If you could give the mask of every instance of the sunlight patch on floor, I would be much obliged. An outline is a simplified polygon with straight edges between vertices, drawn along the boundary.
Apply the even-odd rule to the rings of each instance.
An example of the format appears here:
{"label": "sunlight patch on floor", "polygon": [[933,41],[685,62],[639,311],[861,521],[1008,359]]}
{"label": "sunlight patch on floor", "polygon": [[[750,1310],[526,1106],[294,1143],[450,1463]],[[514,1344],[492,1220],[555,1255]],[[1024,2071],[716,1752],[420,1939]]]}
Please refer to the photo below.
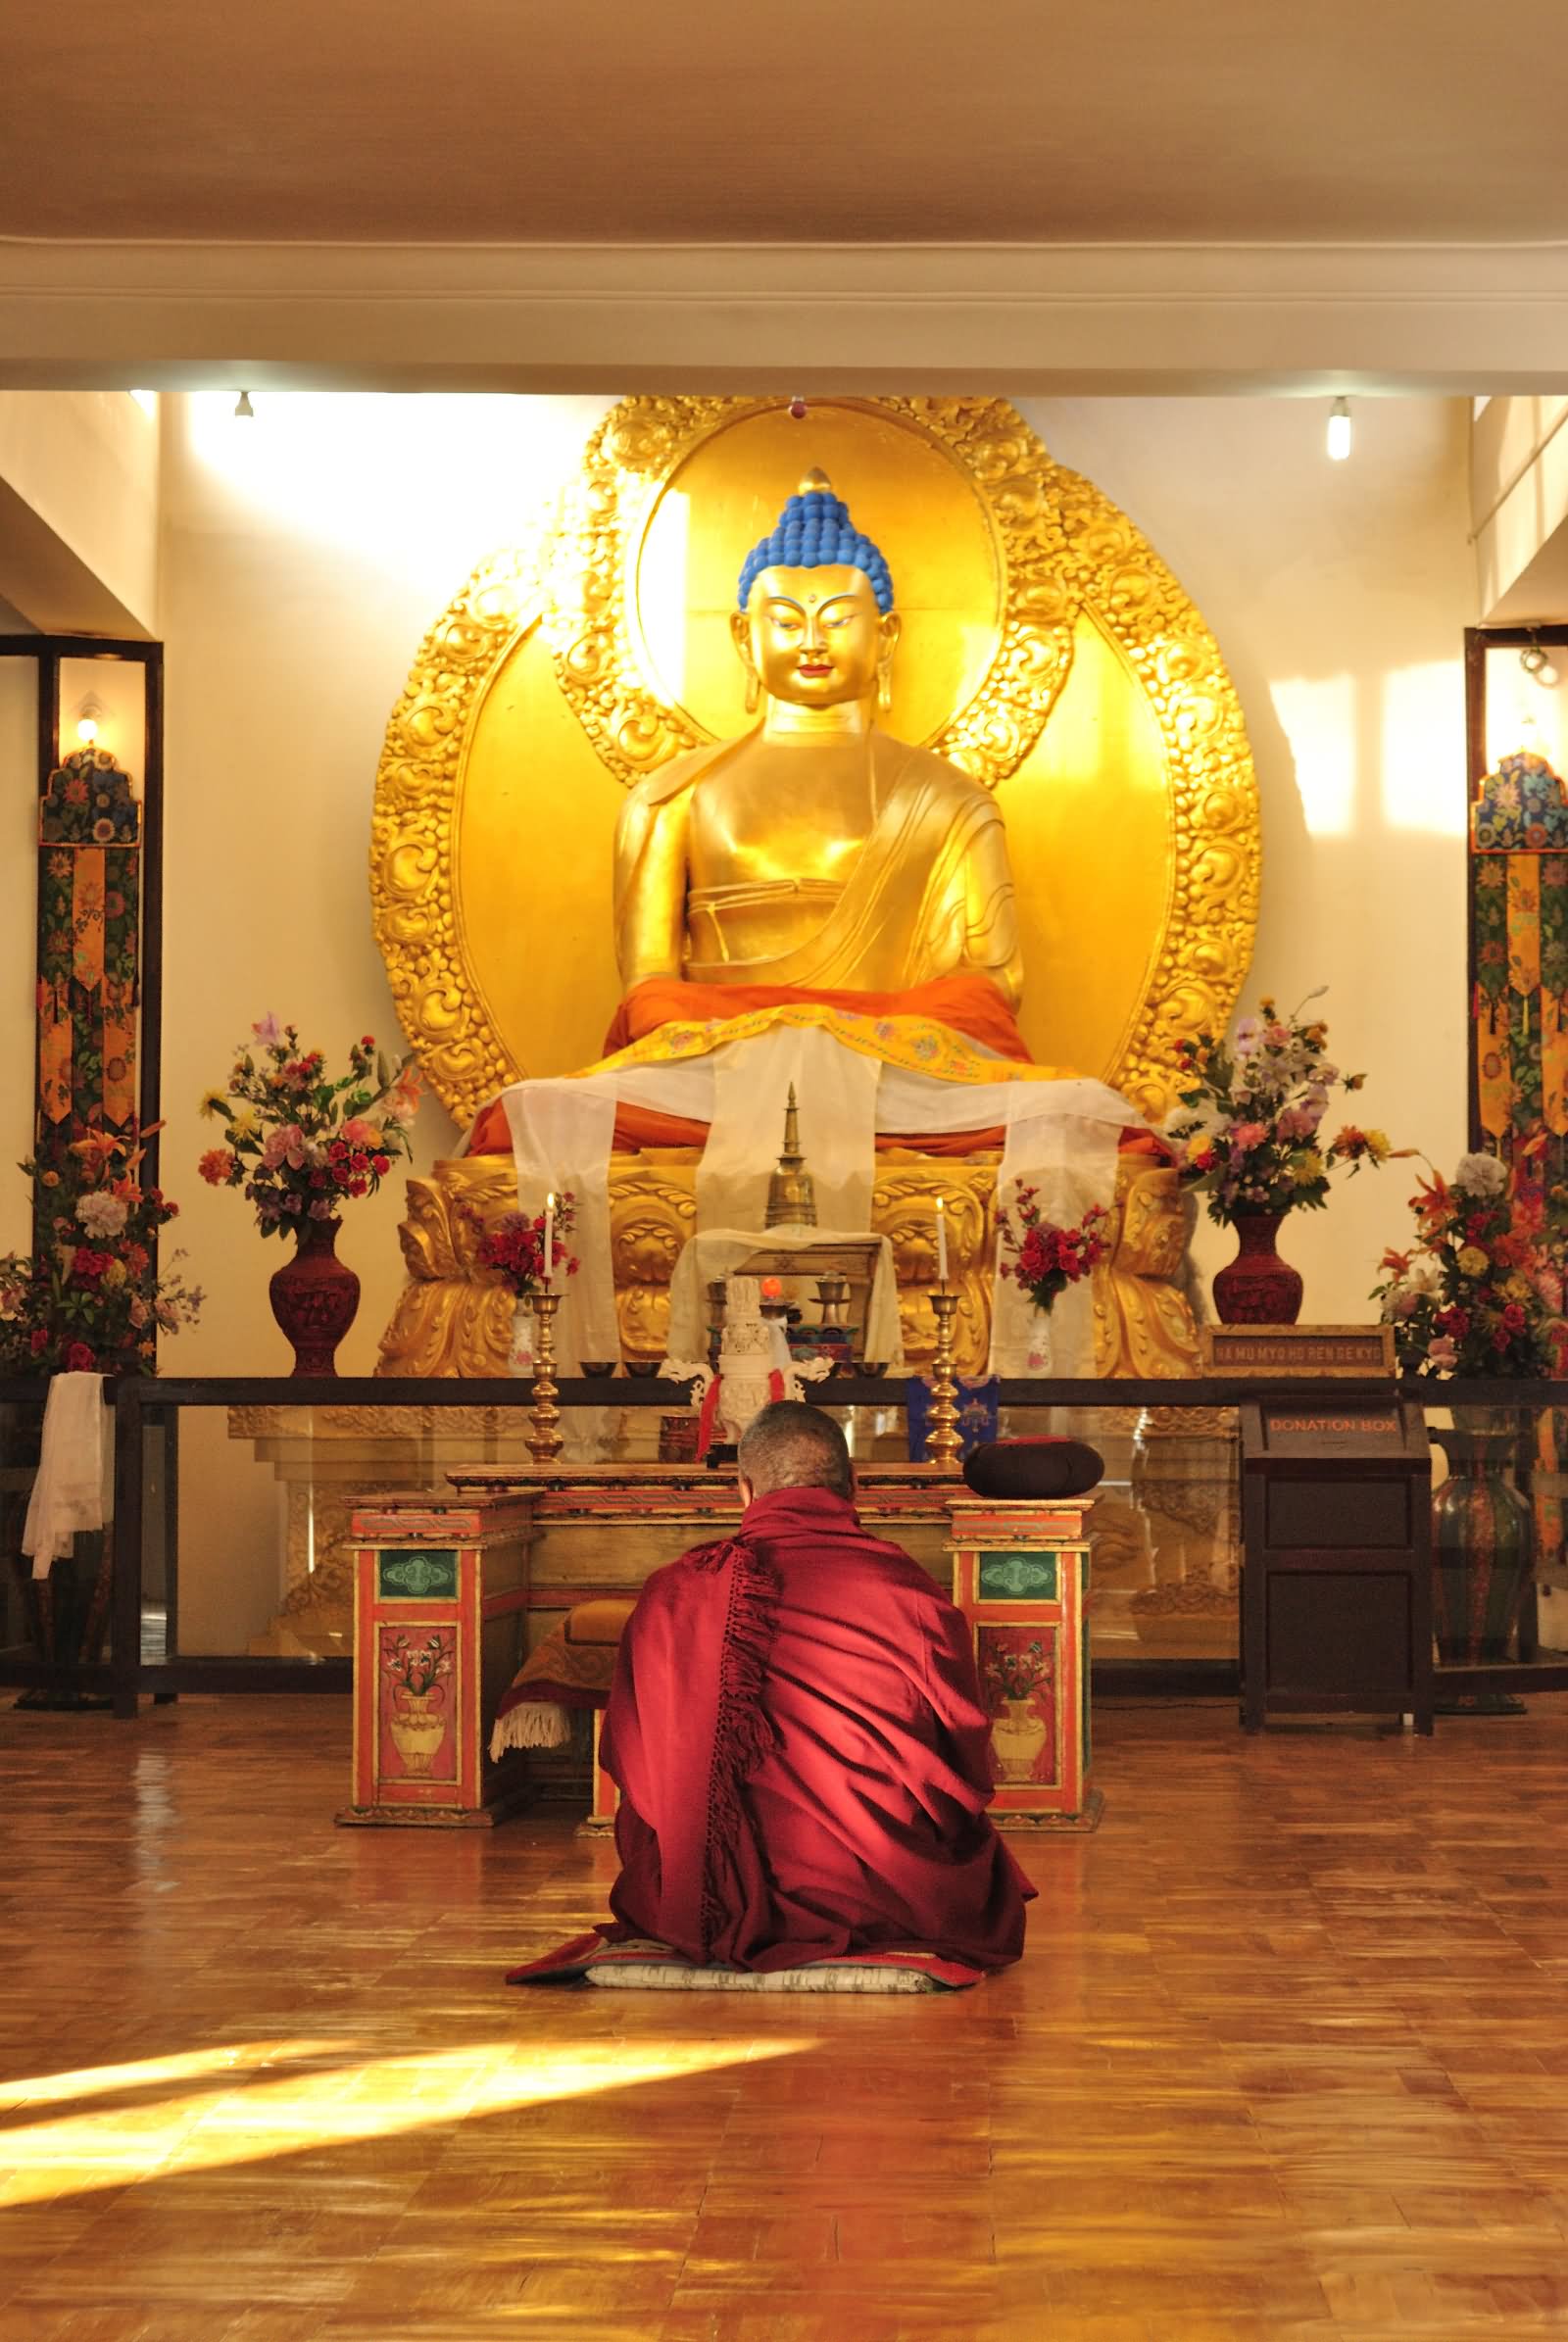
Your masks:
{"label": "sunlight patch on floor", "polygon": [[[240,2082],[239,2087],[172,2095],[146,2105],[69,2116],[5,2131],[2,2144],[10,2169],[0,2173],[0,2208],[124,2185],[133,2178],[164,2178],[296,2152],[387,2137],[445,2122],[599,2092],[675,2079],[817,2048],[814,2037],[797,2036],[776,2041],[694,2039],[633,2045],[615,2039],[556,2049],[520,2044],[513,2038],[424,2054],[372,2058]],[[179,2060],[53,2077],[40,2086],[46,2093],[74,2078],[79,2096],[105,2089],[104,2074],[128,2075],[139,2083]],[[250,2070],[285,2057],[333,2055],[354,2044],[256,2044]],[[246,2052],[213,2052],[213,2073],[227,2062],[242,2075]]]}

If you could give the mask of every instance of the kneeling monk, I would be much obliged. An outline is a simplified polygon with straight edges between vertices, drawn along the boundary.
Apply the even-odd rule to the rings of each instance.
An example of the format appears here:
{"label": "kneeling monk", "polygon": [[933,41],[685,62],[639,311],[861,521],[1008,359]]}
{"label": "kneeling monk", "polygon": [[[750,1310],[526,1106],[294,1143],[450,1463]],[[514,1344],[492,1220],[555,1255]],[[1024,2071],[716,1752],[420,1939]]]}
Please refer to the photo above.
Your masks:
{"label": "kneeling monk", "polygon": [[696,1550],[651,1576],[624,1632],[602,1737],[603,1761],[622,1792],[615,1835],[622,1868],[610,1901],[620,1927],[703,1962],[759,1971],[911,1946],[987,1970],[1019,1957],[1030,1886],[985,1815],[992,1787],[988,1721],[980,1700],[968,1630],[956,1607],[900,1547],[868,1536],[855,1511],[853,1470],[841,1431],[812,1406],[785,1401],[765,1408],[741,1439],[738,1464],[745,1514],[735,1537]]}

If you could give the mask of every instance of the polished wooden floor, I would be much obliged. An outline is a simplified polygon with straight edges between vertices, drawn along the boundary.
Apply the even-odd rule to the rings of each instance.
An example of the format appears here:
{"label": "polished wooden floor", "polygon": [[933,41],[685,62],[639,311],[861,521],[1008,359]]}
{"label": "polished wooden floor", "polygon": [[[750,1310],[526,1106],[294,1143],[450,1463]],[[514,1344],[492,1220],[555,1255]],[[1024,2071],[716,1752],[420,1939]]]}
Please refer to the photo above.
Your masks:
{"label": "polished wooden floor", "polygon": [[1540,1697],[1525,1720],[1446,1722],[1430,1742],[1346,1725],[1242,1738],[1229,1704],[1099,1711],[1102,1829],[1029,1846],[1040,1893],[1022,1965],[968,1996],[918,2001],[507,1991],[500,1972],[599,1914],[611,1857],[556,1818],[525,1818],[492,1834],[334,1830],[347,1785],[347,1705],[335,1699],[186,1700],[129,1723],[0,1713],[0,2336],[7,2342],[451,2342],[490,2336],[645,2342],[890,2342],[898,2336],[1089,2342],[1517,2342],[1568,2327],[1568,1700]]}

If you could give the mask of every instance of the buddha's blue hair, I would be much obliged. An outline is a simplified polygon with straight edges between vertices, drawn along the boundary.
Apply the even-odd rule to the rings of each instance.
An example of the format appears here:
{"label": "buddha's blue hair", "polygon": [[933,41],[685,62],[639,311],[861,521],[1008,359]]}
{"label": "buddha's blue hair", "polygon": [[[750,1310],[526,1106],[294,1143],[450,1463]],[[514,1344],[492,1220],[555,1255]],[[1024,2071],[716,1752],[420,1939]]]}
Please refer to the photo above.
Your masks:
{"label": "buddha's blue hair", "polygon": [[811,490],[791,495],[772,532],[760,540],[748,556],[739,577],[738,607],[746,610],[752,586],[760,572],[770,566],[806,568],[827,565],[857,566],[867,577],[880,610],[887,614],[894,607],[893,581],[885,558],[875,544],[858,530],[844,502],[828,491]]}

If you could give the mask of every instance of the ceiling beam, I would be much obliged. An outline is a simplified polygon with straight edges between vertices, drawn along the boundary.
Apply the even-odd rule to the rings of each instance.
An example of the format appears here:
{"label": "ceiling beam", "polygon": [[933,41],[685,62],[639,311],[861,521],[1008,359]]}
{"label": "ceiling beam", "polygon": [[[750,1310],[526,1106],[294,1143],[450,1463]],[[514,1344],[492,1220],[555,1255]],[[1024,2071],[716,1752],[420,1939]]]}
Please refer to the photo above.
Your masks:
{"label": "ceiling beam", "polygon": [[43,243],[0,239],[0,387],[328,388],[549,392],[777,389],[782,393],[991,392],[1030,395],[1541,391],[1568,383],[1568,246],[534,245],[514,247],[181,243]]}

